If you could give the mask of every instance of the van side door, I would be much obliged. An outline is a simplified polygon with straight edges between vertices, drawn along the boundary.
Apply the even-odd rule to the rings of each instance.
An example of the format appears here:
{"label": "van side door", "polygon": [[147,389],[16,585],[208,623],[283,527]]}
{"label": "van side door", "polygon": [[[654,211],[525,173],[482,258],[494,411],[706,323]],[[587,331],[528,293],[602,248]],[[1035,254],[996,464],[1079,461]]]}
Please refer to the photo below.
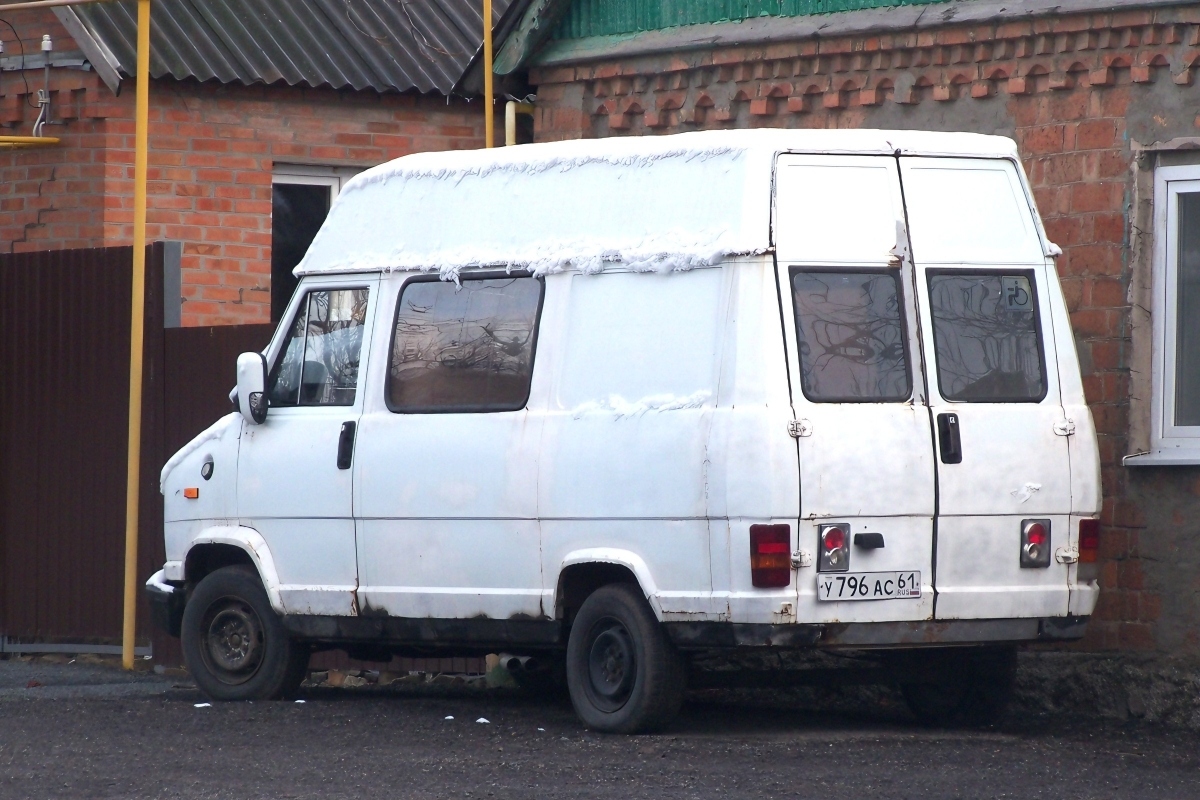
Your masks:
{"label": "van side door", "polygon": [[800,467],[799,548],[813,555],[812,568],[799,570],[799,622],[858,622],[922,620],[932,618],[934,475],[930,422],[922,377],[911,263],[905,257],[902,202],[896,159],[891,156],[780,155],[777,162],[773,231],[776,253]]}
{"label": "van side door", "polygon": [[1057,274],[1044,251],[1034,212],[1015,163],[1005,159],[905,157],[899,158],[913,253],[935,433],[939,492],[936,561],[937,619],[1063,616],[1068,608],[1068,566],[1054,556],[1069,543],[1071,500],[1070,428],[1060,398],[1058,353],[1073,357],[1071,343],[1055,343],[1052,306],[1061,293],[1048,291]]}
{"label": "van side door", "polygon": [[257,529],[267,543],[279,574],[281,601],[289,614],[352,615],[357,580],[351,466],[354,456],[355,430],[361,413],[377,278],[364,276],[306,281],[293,299],[268,354],[271,366],[268,381],[269,413],[263,425],[243,423],[238,458],[237,505],[241,524]]}
{"label": "van side door", "polygon": [[365,404],[355,479],[361,615],[445,619],[476,619],[495,636],[514,635],[518,620],[535,620],[548,616],[543,598],[537,514],[537,451],[544,414],[534,382],[539,324],[546,280],[523,274],[496,271],[461,275],[459,280],[441,280],[435,275],[395,274],[386,280],[372,374],[375,388]]}

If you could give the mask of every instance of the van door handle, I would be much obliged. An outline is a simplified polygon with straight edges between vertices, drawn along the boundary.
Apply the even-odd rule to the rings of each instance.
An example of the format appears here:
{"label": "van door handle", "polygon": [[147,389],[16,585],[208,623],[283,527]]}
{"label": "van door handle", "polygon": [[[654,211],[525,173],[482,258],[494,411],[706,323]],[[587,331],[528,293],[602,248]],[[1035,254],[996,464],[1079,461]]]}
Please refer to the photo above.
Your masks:
{"label": "van door handle", "polygon": [[937,416],[937,423],[941,462],[948,464],[957,464],[962,462],[962,455],[959,420],[956,413],[942,413]]}
{"label": "van door handle", "polygon": [[337,458],[337,468],[340,470],[345,470],[350,468],[352,463],[354,443],[356,427],[356,423],[352,421],[343,422],[340,431]]}

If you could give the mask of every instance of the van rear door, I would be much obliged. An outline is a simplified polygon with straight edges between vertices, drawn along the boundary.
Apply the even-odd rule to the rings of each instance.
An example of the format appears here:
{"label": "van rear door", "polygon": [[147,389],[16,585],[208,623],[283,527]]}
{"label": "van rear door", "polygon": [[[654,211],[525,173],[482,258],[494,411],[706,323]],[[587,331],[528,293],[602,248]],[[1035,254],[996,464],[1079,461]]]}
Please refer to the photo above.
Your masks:
{"label": "van rear door", "polygon": [[1068,603],[1068,569],[1053,553],[1068,543],[1071,485],[1068,437],[1070,430],[1061,402],[1051,305],[1056,295],[1046,289],[1057,277],[1043,250],[1033,211],[1014,163],[1005,159],[899,158],[916,278],[916,287],[936,444],[938,507],[935,560],[938,619],[1065,616]]}
{"label": "van rear door", "polygon": [[813,568],[799,570],[797,619],[801,622],[907,621],[933,618],[932,585],[934,470],[931,431],[916,333],[917,323],[911,262],[898,256],[898,239],[903,240],[903,205],[895,157],[782,155],[777,160],[773,230],[786,340],[801,477],[798,547],[814,556]]}

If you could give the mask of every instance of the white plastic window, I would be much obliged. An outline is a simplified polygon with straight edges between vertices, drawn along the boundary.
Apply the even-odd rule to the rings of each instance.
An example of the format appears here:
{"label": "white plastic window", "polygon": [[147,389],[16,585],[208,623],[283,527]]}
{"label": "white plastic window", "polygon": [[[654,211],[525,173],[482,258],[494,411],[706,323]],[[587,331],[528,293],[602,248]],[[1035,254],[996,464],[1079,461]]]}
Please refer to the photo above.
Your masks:
{"label": "white plastic window", "polygon": [[1155,182],[1155,248],[1153,274],[1154,376],[1151,459],[1180,463],[1200,463],[1200,165],[1158,168]]}

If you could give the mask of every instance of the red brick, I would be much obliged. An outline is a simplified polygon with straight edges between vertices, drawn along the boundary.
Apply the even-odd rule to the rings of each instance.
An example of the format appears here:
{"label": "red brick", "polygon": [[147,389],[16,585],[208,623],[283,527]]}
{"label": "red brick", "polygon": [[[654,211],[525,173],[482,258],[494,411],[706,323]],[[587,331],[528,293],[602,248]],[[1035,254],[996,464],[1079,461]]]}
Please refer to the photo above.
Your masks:
{"label": "red brick", "polygon": [[1076,147],[1081,150],[1094,149],[1110,149],[1117,145],[1117,126],[1115,120],[1108,119],[1082,121],[1078,124],[1076,136]]}
{"label": "red brick", "polygon": [[1101,182],[1074,185],[1070,188],[1071,194],[1071,211],[1078,212],[1113,211],[1122,209],[1124,187],[1121,183],[1113,182]]}
{"label": "red brick", "polygon": [[1093,307],[1100,308],[1115,308],[1127,305],[1125,282],[1118,279],[1105,279],[1091,281],[1091,293],[1090,302]]}

